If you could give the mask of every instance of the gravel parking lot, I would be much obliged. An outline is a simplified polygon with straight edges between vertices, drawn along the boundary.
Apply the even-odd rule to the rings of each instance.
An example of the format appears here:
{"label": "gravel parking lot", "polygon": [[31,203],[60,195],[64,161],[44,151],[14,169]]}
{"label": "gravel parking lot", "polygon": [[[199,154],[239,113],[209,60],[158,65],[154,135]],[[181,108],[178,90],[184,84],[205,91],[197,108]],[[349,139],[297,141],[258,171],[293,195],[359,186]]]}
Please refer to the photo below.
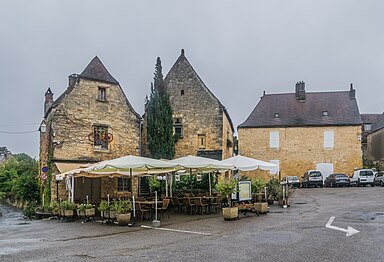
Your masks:
{"label": "gravel parking lot", "polygon": [[[296,189],[291,200],[291,207],[285,209],[272,205],[269,214],[258,217],[250,214],[236,221],[223,221],[222,216],[195,215],[191,217],[173,214],[163,220],[161,229],[156,229],[121,227],[97,223],[59,222],[52,220],[29,221],[21,219],[19,213],[6,208],[0,220],[0,261],[208,261],[384,261],[384,252],[382,248],[384,237],[384,208],[383,203],[384,187],[354,188],[322,188]],[[344,231],[349,227],[354,227],[359,233],[347,237]],[[332,216],[333,217],[332,228],[324,227]]]}

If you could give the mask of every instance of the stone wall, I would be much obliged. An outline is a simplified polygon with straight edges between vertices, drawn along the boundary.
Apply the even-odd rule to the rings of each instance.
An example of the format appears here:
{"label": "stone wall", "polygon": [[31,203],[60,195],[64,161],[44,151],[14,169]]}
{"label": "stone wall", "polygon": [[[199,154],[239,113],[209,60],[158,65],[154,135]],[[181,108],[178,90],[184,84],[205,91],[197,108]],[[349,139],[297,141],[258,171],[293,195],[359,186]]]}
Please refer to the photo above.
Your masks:
{"label": "stone wall", "polygon": [[368,143],[368,160],[373,161],[379,165],[379,166],[384,167],[384,128],[381,129],[375,132],[369,134],[367,139]]}
{"label": "stone wall", "polygon": [[[175,147],[176,151],[175,157],[179,157],[189,155],[197,155],[199,152],[204,154],[204,151],[216,152],[217,157],[222,159],[224,149],[225,155],[229,154],[226,150],[226,142],[227,130],[223,130],[228,128],[224,121],[224,115],[222,106],[217,98],[206,87],[182,53],[170,71],[165,79],[166,90],[170,96],[170,100],[173,111],[173,115],[174,119],[178,118],[182,119],[183,135],[177,142]],[[202,146],[198,136],[205,139],[205,145]],[[228,136],[232,136],[232,130]]]}
{"label": "stone wall", "polygon": [[[283,128],[238,128],[239,142],[239,154],[269,162],[271,160],[280,160],[280,168],[281,176],[294,175],[301,177],[305,171],[316,168],[316,163],[332,163],[334,166],[334,172],[339,172],[349,174],[353,173],[354,169],[362,167],[362,154],[360,141],[358,139],[361,134],[361,126],[332,126],[330,127],[305,127]],[[330,131],[334,130],[334,147],[331,149],[324,149],[324,131]],[[280,136],[280,147],[275,149],[270,147],[269,141],[270,135],[270,131],[278,131]]]}
{"label": "stone wall", "polygon": [[[61,99],[61,102],[51,110],[46,120],[47,124],[47,134],[41,135],[40,148],[40,155],[41,165],[47,165],[48,157],[48,148],[50,144],[53,148],[53,160],[72,162],[93,162],[111,159],[131,154],[138,155],[140,141],[139,136],[140,118],[130,106],[120,86],[115,84],[111,84],[84,79],[80,78]],[[92,141],[93,133],[93,126],[99,125],[108,126],[108,132],[113,135],[113,139],[109,144],[108,149],[103,150],[94,146]],[[106,88],[106,101],[100,101],[97,99],[98,95],[98,87],[102,87]],[[65,190],[65,183],[60,183],[59,196],[63,199],[67,199],[67,194]],[[56,184],[52,175],[51,192],[52,199],[56,199]],[[58,174],[58,170],[54,170],[53,174]],[[106,191],[102,188],[101,193]],[[52,141],[48,140],[51,136]]]}

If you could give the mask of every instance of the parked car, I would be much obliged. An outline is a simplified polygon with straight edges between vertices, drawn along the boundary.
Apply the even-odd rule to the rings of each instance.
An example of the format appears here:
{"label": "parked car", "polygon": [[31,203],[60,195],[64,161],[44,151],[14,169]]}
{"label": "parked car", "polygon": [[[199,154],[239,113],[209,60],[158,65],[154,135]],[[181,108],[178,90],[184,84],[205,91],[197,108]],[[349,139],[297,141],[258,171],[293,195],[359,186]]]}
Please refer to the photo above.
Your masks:
{"label": "parked car", "polygon": [[376,173],[374,179],[374,183],[375,185],[379,185],[383,187],[384,185],[384,171],[380,171]]}
{"label": "parked car", "polygon": [[358,186],[370,184],[373,187],[375,185],[374,180],[374,171],[371,169],[357,169],[359,170],[355,170],[351,178],[350,179],[350,183]]}
{"label": "parked car", "polygon": [[331,174],[326,178],[324,182],[324,186],[329,187],[348,186],[350,186],[350,179],[348,175],[339,173],[335,173],[337,174]]}
{"label": "parked car", "polygon": [[299,188],[300,186],[300,181],[298,177],[296,176],[288,176],[284,178],[283,178],[282,182],[284,182],[288,184],[290,186],[294,188]]}
{"label": "parked car", "polygon": [[306,172],[305,172],[303,177],[302,178],[302,187],[307,188],[311,186],[317,187],[318,186],[323,187],[323,177],[321,171],[317,170],[310,170]]}

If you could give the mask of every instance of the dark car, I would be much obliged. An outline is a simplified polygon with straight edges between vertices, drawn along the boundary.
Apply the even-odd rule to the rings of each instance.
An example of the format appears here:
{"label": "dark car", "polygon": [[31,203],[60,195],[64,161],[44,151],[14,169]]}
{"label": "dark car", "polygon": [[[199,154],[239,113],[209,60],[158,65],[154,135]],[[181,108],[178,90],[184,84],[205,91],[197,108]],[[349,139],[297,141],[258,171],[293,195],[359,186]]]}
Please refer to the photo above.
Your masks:
{"label": "dark car", "polygon": [[339,174],[332,174],[327,177],[324,182],[325,186],[333,187],[344,186],[350,186],[350,179],[348,175],[344,174]]}

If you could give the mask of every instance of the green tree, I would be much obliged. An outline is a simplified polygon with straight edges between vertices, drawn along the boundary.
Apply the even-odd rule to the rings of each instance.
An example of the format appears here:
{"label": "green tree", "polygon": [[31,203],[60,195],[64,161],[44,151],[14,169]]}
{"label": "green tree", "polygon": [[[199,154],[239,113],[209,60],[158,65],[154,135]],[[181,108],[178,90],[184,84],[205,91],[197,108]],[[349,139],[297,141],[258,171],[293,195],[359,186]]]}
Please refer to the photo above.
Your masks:
{"label": "green tree", "polygon": [[157,159],[173,159],[175,152],[175,137],[173,133],[173,123],[172,112],[169,95],[165,92],[165,86],[163,78],[161,62],[160,58],[158,56],[155,68],[154,81],[151,85],[151,91],[147,106],[147,123],[148,143],[148,147],[153,157]]}

